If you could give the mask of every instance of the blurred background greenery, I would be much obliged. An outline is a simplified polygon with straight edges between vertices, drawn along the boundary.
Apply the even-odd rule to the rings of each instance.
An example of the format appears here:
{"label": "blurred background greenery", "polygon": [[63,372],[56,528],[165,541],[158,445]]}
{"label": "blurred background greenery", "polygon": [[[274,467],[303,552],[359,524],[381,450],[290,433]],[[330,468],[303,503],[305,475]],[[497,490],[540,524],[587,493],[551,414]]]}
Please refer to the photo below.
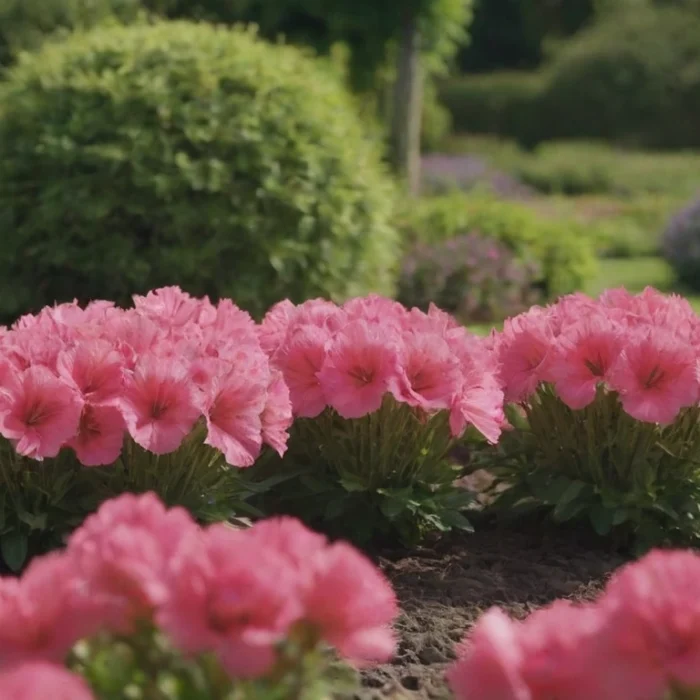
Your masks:
{"label": "blurred background greenery", "polygon": [[104,297],[121,302],[156,285],[179,284],[193,293],[231,297],[257,315],[278,298],[323,295],[338,299],[375,290],[423,307],[434,301],[482,331],[534,301],[543,303],[561,294],[624,285],[637,292],[647,285],[686,294],[700,308],[700,176],[700,0],[407,0],[401,3],[352,0],[0,0],[0,322],[58,301]]}

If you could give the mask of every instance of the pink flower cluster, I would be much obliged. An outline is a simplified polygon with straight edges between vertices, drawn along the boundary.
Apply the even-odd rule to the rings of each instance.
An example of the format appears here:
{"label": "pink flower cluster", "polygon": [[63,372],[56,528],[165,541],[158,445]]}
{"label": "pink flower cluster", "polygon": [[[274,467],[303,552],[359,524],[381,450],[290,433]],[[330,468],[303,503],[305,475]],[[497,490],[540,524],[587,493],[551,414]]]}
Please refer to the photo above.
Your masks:
{"label": "pink flower cluster", "polygon": [[582,409],[592,402],[600,385],[618,394],[624,410],[631,416],[641,421],[663,424],[672,423],[681,409],[696,404],[700,397],[697,349],[700,345],[700,320],[686,300],[678,296],[666,296],[649,287],[639,295],[632,295],[623,289],[607,290],[595,301],[583,295],[567,296],[548,308],[536,307],[506,322],[503,332],[491,337],[501,365],[501,377],[507,401],[525,403],[543,381],[553,384],[561,400],[572,409]]}
{"label": "pink flower cluster", "polygon": [[267,313],[259,332],[260,343],[270,357],[272,365],[281,370],[289,388],[294,415],[313,419],[329,407],[346,419],[358,418],[378,410],[387,394],[425,414],[450,411],[450,426],[454,435],[460,435],[468,425],[474,425],[490,442],[498,441],[503,421],[503,395],[497,379],[497,368],[493,354],[483,341],[469,333],[446,314],[433,306],[427,314],[415,309],[408,310],[399,303],[377,296],[352,299],[341,306],[321,299],[311,300],[297,306],[288,301],[280,302]]}
{"label": "pink flower cluster", "polygon": [[678,697],[695,697],[700,688],[700,598],[698,591],[700,556],[692,551],[668,551],[656,550],[637,562],[624,567],[614,575],[601,598],[595,603],[579,606],[561,600],[534,613],[522,622],[510,619],[499,609],[491,609],[477,623],[470,637],[460,648],[458,659],[448,672],[448,680],[458,700],[549,700],[554,697],[576,700],[661,700],[674,691]]}
{"label": "pink flower cluster", "polygon": [[[139,622],[152,621],[186,656],[213,651],[232,678],[261,677],[276,661],[276,648],[296,625],[303,624],[319,640],[334,646],[342,656],[359,664],[389,660],[395,645],[390,625],[397,612],[396,598],[388,581],[361,553],[345,543],[330,543],[291,518],[266,520],[247,530],[236,530],[222,524],[200,529],[183,509],[167,510],[153,494],[138,496],[127,494],[104,504],[70,539],[66,550],[34,560],[20,579],[0,578],[0,698],[36,700],[54,697],[76,700],[91,697],[81,683],[50,664],[61,664],[74,643],[104,630],[129,635]],[[17,695],[6,695],[9,687],[23,688]],[[43,694],[51,684],[56,692]]]}
{"label": "pink flower cluster", "polygon": [[92,466],[112,464],[119,458],[126,433],[143,448],[159,455],[175,451],[200,419],[207,423],[207,443],[221,451],[229,464],[240,467],[252,466],[264,442],[283,454],[291,421],[291,404],[281,373],[270,369],[268,359],[259,346],[255,322],[227,299],[214,305],[207,299],[195,299],[174,286],[134,297],[134,308],[123,310],[106,301],[93,302],[83,309],[75,303],[46,308],[37,315],[22,317],[10,330],[0,329],[0,435],[11,441],[19,454],[36,459],[55,457],[64,446],[73,449],[82,465]]}

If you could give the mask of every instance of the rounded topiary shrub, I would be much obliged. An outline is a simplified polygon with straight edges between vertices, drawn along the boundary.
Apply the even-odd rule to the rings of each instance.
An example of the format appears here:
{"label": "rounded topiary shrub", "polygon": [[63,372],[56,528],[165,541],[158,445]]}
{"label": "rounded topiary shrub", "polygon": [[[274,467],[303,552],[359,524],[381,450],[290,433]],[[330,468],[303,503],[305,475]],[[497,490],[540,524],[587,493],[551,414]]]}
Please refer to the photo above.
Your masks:
{"label": "rounded topiary shrub", "polygon": [[669,222],[663,237],[663,251],[666,258],[673,268],[679,281],[693,290],[700,290],[700,197],[681,211]]}
{"label": "rounded topiary shrub", "polygon": [[578,35],[558,56],[551,67],[547,88],[539,98],[539,134],[543,139],[576,137],[605,138],[664,147],[687,147],[700,145],[698,114],[700,110],[700,15],[688,10],[669,8],[656,10],[639,8],[625,12],[617,12]]}
{"label": "rounded topiary shrub", "polygon": [[7,318],[58,300],[105,298],[124,303],[131,294],[174,283],[197,295],[229,296],[256,314],[284,296],[298,301],[318,295],[336,298],[373,291],[390,293],[397,245],[391,222],[394,207],[392,182],[384,171],[377,145],[359,117],[354,102],[326,66],[292,47],[266,44],[251,31],[180,22],[104,28],[47,46],[34,57],[25,56],[11,71],[0,96],[0,313]]}

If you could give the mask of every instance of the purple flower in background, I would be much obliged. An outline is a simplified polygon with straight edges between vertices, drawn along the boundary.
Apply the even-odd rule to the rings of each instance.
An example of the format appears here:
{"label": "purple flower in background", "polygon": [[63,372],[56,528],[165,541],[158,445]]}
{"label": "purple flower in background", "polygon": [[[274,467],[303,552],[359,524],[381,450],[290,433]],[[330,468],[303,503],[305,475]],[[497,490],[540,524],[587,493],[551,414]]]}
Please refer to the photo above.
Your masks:
{"label": "purple flower in background", "polygon": [[532,261],[519,259],[509,248],[476,232],[470,232],[431,246],[422,243],[415,246],[404,259],[399,284],[399,299],[404,304],[426,310],[431,302],[454,314],[463,322],[483,322],[496,321],[516,314],[543,300],[537,282],[542,278],[539,266]]}
{"label": "purple flower in background", "polygon": [[663,237],[662,246],[664,255],[675,271],[679,281],[693,289],[700,289],[700,197],[675,215],[668,224]]}

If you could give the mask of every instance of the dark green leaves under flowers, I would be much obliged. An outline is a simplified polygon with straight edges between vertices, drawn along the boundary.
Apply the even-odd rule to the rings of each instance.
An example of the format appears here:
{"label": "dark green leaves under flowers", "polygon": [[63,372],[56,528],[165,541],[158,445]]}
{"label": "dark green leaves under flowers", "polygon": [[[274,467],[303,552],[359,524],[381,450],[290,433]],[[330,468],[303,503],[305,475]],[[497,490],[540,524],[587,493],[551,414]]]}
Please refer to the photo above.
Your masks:
{"label": "dark green leaves under flowers", "polygon": [[472,503],[472,494],[454,486],[461,470],[449,462],[448,453],[454,442],[450,433],[446,411],[429,418],[421,418],[407,405],[386,397],[380,410],[358,419],[343,419],[330,408],[316,419],[297,419],[291,431],[288,451],[281,463],[272,456],[266,464],[255,466],[252,471],[260,479],[271,473],[299,470],[299,474],[283,486],[252,502],[267,512],[285,512],[301,518],[313,527],[358,543],[400,540],[408,544],[414,543],[431,531],[445,532],[455,528],[470,531],[472,527],[464,512]]}
{"label": "dark green leaves under flowers", "polygon": [[65,449],[55,458],[47,458],[41,462],[18,456],[8,441],[0,438],[0,554],[6,571],[20,572],[32,557],[60,546],[68,535],[104,501],[127,492],[136,493],[155,492],[166,505],[184,507],[201,523],[220,521],[237,516],[261,516],[260,512],[248,503],[252,497],[259,497],[269,489],[284,483],[294,476],[293,472],[286,471],[252,482],[246,470],[229,466],[220,452],[203,444],[207,429],[200,423],[175,452],[159,456],[143,449],[127,437],[119,460],[113,465],[102,467],[83,467],[70,449]]}
{"label": "dark green leaves under flowers", "polygon": [[656,545],[671,543],[697,543],[700,538],[700,409],[696,407],[683,410],[673,425],[664,426],[636,421],[623,411],[616,394],[600,389],[594,402],[582,411],[572,411],[558,399],[551,387],[544,385],[521,414],[511,406],[509,418],[517,429],[505,434],[496,454],[479,460],[480,467],[487,463],[497,478],[496,487],[505,488],[496,497],[492,507],[504,517],[513,518],[544,509],[556,523],[586,521],[597,534],[642,551]]}

